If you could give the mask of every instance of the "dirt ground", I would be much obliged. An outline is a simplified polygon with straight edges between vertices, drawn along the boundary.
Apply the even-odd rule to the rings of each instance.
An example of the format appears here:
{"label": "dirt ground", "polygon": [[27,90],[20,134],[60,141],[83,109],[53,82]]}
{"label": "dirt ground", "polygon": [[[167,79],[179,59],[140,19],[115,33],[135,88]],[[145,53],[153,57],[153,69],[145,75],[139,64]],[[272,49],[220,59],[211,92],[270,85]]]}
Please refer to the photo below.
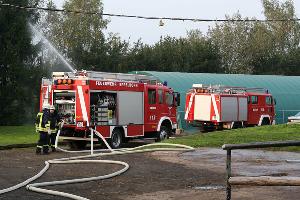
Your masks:
{"label": "dirt ground", "polygon": [[[98,199],[123,200],[154,200],[158,199],[167,200],[171,199],[190,200],[225,200],[225,154],[222,150],[214,149],[204,148],[191,152],[182,153],[176,152],[159,152],[106,157],[105,159],[119,160],[127,162],[130,166],[129,170],[120,176],[110,179],[78,184],[55,186],[48,187],[46,188],[79,195],[94,200]],[[254,151],[243,151],[242,153],[238,152],[233,152],[233,175],[299,175],[299,169],[300,163],[286,163],[284,159],[300,159],[300,154],[295,153]],[[40,155],[35,155],[33,148],[5,150],[0,151],[0,190],[21,182],[34,175],[43,168],[45,160],[64,157],[70,157],[70,154],[60,152],[52,153],[46,156]],[[121,166],[98,164],[73,164],[71,165],[53,165],[46,174],[35,182],[40,182],[102,175],[116,171]],[[259,200],[290,200],[299,199],[300,193],[300,187],[233,187],[232,199]],[[0,199],[16,199],[20,200],[35,199],[50,200],[63,199],[60,197],[50,196],[27,191],[24,187],[20,189],[9,193],[0,195]]]}

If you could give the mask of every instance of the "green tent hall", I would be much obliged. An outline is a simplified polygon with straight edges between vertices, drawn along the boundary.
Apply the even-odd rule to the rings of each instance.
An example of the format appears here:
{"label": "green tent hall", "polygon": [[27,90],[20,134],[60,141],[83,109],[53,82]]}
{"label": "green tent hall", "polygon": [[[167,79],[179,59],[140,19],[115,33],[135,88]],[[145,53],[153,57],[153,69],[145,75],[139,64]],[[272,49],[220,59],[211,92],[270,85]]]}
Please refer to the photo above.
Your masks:
{"label": "green tent hall", "polygon": [[179,114],[178,122],[182,125],[183,129],[186,125],[184,119],[184,115],[185,95],[188,90],[192,87],[192,85],[197,83],[202,84],[223,85],[227,86],[264,88],[268,90],[273,96],[276,100],[276,123],[278,124],[287,122],[287,117],[295,114],[300,111],[300,76],[290,76],[268,75],[255,75],[233,74],[221,74],[199,73],[166,72],[146,71],[138,71],[133,73],[143,74],[147,75],[152,76],[158,79],[162,82],[167,81],[169,87],[172,87],[175,91],[180,92],[181,96],[181,104],[178,110]]}

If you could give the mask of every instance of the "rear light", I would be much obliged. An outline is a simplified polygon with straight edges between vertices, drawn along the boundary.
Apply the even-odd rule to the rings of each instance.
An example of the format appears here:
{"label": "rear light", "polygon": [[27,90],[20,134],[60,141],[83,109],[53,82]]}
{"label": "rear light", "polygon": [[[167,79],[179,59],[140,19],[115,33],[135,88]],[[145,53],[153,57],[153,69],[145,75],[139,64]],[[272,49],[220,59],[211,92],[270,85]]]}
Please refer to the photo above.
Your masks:
{"label": "rear light", "polygon": [[196,92],[199,93],[204,93],[204,90],[202,89],[196,89]]}

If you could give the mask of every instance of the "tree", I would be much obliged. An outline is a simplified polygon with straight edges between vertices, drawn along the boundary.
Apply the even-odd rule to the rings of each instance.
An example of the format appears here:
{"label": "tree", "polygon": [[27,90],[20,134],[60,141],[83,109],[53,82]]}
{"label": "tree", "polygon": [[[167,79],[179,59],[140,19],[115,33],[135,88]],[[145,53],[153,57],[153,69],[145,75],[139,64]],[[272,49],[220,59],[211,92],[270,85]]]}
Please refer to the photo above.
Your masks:
{"label": "tree", "polygon": [[[242,20],[241,14],[236,14],[231,18],[227,16],[228,22],[218,23],[214,27],[209,30],[209,37],[211,37],[212,41],[219,49],[222,59],[222,66],[226,73],[268,74],[280,74],[289,75],[292,69],[289,69],[289,66],[295,66],[295,64],[291,64],[287,59],[296,55],[299,47],[300,33],[300,27],[298,21],[271,21],[266,23],[256,22],[234,22],[229,20],[232,19]],[[289,19],[296,18],[294,6],[291,0],[281,3],[277,0],[262,0],[265,16],[267,20],[278,19]],[[294,72],[299,71],[292,67]]]}
{"label": "tree", "polygon": [[[34,106],[37,101],[35,90],[38,88],[41,74],[39,67],[40,62],[37,53],[38,47],[31,44],[31,32],[28,23],[29,20],[34,23],[38,17],[37,13],[20,9],[0,7],[0,86],[0,125],[14,125],[28,122],[34,114]],[[34,5],[38,4],[38,1],[22,0],[9,0],[2,3],[9,3],[19,5]]]}
{"label": "tree", "polygon": [[[299,47],[300,33],[300,26],[299,22],[295,21],[280,21],[278,22],[270,22],[266,23],[266,27],[270,30],[274,40],[274,47],[276,52],[283,54],[292,50]],[[273,19],[296,19],[297,17],[295,13],[295,9],[292,0],[288,0],[282,3],[277,0],[262,0],[263,5],[264,9],[264,14],[266,18],[270,20]]]}
{"label": "tree", "polygon": [[254,37],[251,37],[254,24],[250,22],[234,22],[229,19],[236,20],[243,20],[242,16],[238,13],[231,18],[228,16],[225,17],[230,21],[221,23],[217,23],[215,27],[210,29],[208,34],[211,38],[213,44],[215,44],[218,48],[222,58],[222,67],[226,73],[242,73],[251,74],[253,71],[253,65],[251,65],[253,58],[249,44],[251,44]]}
{"label": "tree", "polygon": [[[281,22],[269,22],[264,25],[268,31],[268,46],[267,52],[269,52],[269,56],[260,63],[256,63],[256,73],[267,73],[287,75],[295,75],[300,74],[300,70],[296,67],[294,67],[298,65],[297,59],[300,57],[294,57],[299,55],[300,25],[298,21],[285,21]],[[288,0],[282,3],[277,0],[263,0],[264,12],[266,19],[293,19],[297,18],[294,7],[293,2],[294,1]]]}
{"label": "tree", "polygon": [[[61,14],[49,12],[45,18],[43,29],[47,36],[63,54],[73,62],[78,69],[85,68],[83,69],[100,68],[102,62],[106,60],[105,38],[103,32],[107,25],[108,21],[102,18],[102,15],[74,14],[76,13],[61,13]],[[68,10],[83,10],[87,12],[95,12],[102,13],[103,11],[102,1],[96,0],[67,0],[63,7]],[[53,8],[55,7],[52,1],[47,6]]]}
{"label": "tree", "polygon": [[210,39],[202,35],[200,31],[192,31],[188,33],[186,38],[177,38],[168,36],[160,38],[160,41],[151,46],[151,45],[142,44],[139,40],[130,51],[130,59],[130,64],[129,68],[133,70],[141,70],[164,71],[172,71],[195,72],[214,72],[212,73],[220,72],[219,64],[220,62],[220,58],[217,49],[211,42]]}

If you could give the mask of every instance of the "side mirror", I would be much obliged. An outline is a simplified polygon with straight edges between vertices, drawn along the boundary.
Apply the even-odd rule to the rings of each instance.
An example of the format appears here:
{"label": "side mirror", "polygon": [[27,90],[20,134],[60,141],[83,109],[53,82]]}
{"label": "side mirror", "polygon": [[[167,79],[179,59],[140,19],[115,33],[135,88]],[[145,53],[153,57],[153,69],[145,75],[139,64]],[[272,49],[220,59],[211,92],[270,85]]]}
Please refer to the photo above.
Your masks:
{"label": "side mirror", "polygon": [[176,92],[174,92],[174,104],[176,107],[180,106],[180,93]]}
{"label": "side mirror", "polygon": [[274,99],[274,105],[278,104],[276,103],[276,99],[274,97],[273,101]]}

